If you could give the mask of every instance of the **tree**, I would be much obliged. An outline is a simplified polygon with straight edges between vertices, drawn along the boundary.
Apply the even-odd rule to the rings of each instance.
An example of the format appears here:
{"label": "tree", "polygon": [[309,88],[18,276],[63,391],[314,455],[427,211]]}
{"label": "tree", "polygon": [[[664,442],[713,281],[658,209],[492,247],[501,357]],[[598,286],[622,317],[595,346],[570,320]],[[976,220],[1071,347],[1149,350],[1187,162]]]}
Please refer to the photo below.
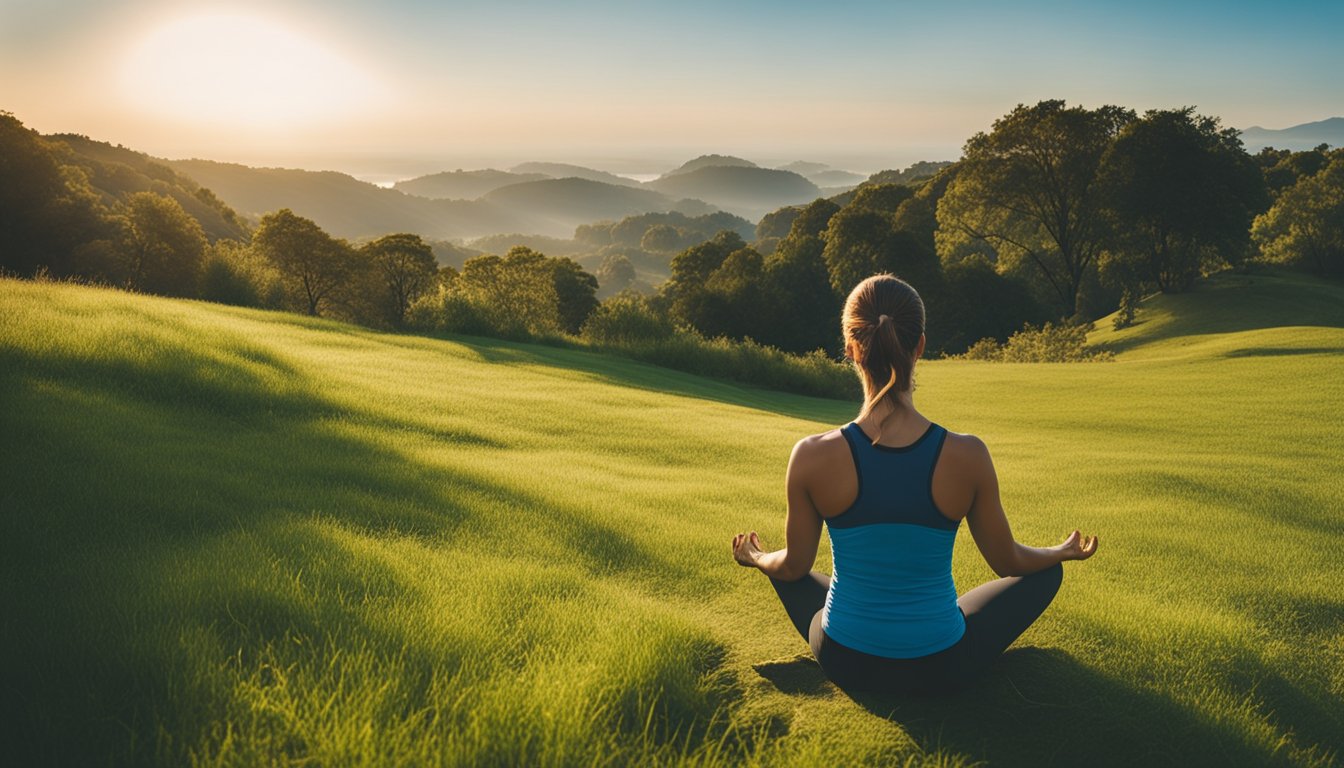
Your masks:
{"label": "tree", "polygon": [[892,215],[864,208],[847,207],[832,217],[824,235],[825,245],[823,256],[828,272],[830,284],[837,297],[844,297],[860,281],[876,273],[890,272],[909,282],[923,293],[933,288],[941,280],[937,255],[926,248],[915,234],[895,229]]}
{"label": "tree", "polygon": [[399,328],[404,327],[407,308],[417,299],[434,286],[438,266],[431,247],[416,234],[394,234],[385,236],[366,245],[360,250],[371,262],[387,291],[385,305],[387,316],[393,327]]}
{"label": "tree", "polygon": [[561,327],[570,334],[578,334],[584,323],[600,303],[596,296],[599,285],[597,278],[588,272],[577,262],[567,257],[553,257],[548,261],[558,301],[558,310]]}
{"label": "tree", "polygon": [[60,163],[47,142],[9,113],[0,111],[0,269],[11,270],[20,275],[31,275],[44,266],[56,275],[83,274],[94,277],[110,277],[116,266],[111,239],[115,231],[104,219],[105,214],[81,172]]}
{"label": "tree", "polygon": [[[723,292],[709,291],[710,278],[730,255],[746,248],[741,236],[733,231],[724,230],[707,241],[690,247],[672,258],[672,275],[663,286],[663,295],[667,298],[672,319],[692,326],[707,334],[732,334],[724,327],[729,310],[723,307]],[[720,282],[720,290],[729,283],[725,275]]]}
{"label": "tree", "polygon": [[1344,150],[1335,150],[1326,168],[1313,175],[1301,178],[1291,187],[1283,191],[1273,206],[1254,221],[1251,235],[1265,258],[1270,261],[1303,266],[1322,275],[1344,275]]}
{"label": "tree", "polygon": [[134,289],[156,294],[176,296],[193,296],[197,293],[201,268],[207,241],[199,222],[188,214],[174,198],[150,192],[138,192],[129,198],[123,220],[123,253],[126,283]]}
{"label": "tree", "polygon": [[808,236],[798,239],[787,239],[764,263],[764,285],[766,326],[759,331],[758,341],[792,352],[808,352],[821,348],[836,353],[839,349],[839,321],[840,303],[831,288],[823,255],[824,243],[818,236]]}
{"label": "tree", "polygon": [[1135,265],[1135,273],[1164,292],[1186,290],[1209,262],[1239,263],[1249,244],[1249,228],[1254,215],[1267,201],[1264,177],[1243,149],[1236,129],[1220,129],[1218,119],[1196,115],[1192,107],[1172,110],[1152,110],[1123,129],[1102,161],[1102,183],[1112,220],[1116,251]]}
{"label": "tree", "polygon": [[945,290],[942,299],[929,316],[929,348],[946,354],[962,353],[973,343],[985,338],[994,338],[1001,343],[1026,323],[1037,323],[1046,319],[1027,289],[1016,280],[999,274],[989,262],[981,257],[973,257],[948,266],[945,272]]}
{"label": "tree", "polygon": [[597,271],[596,276],[599,282],[600,292],[605,295],[613,295],[620,292],[628,287],[635,281],[637,274],[635,268],[630,260],[625,254],[613,253],[604,257]]}
{"label": "tree", "polygon": [[785,238],[789,233],[793,223],[802,212],[802,208],[798,206],[786,206],[765,215],[758,224],[755,231],[756,240],[764,240],[768,238]]}
{"label": "tree", "polygon": [[451,282],[452,292],[469,307],[473,316],[470,323],[458,330],[493,333],[509,336],[546,335],[556,333],[560,328],[559,302],[553,277],[540,261],[544,256],[521,246],[513,249],[507,257],[484,255],[467,260],[460,274]]}
{"label": "tree", "polygon": [[831,218],[840,210],[840,206],[826,198],[818,198],[802,210],[792,223],[788,234],[788,238],[798,238],[806,236],[820,236],[827,227]]}
{"label": "tree", "polygon": [[649,227],[642,236],[639,244],[642,249],[653,252],[669,252],[677,250],[685,239],[685,233],[666,223],[660,223]]}
{"label": "tree", "polygon": [[313,221],[296,215],[286,208],[263,217],[253,237],[253,246],[273,264],[282,277],[290,293],[308,314],[316,316],[328,307],[335,295],[355,268],[354,253],[346,243],[333,239]]}
{"label": "tree", "polygon": [[887,213],[895,213],[900,206],[914,195],[914,189],[904,184],[888,183],[881,184],[866,184],[858,188],[849,202],[845,207],[860,208]]}
{"label": "tree", "polygon": [[1066,317],[1075,314],[1079,288],[1106,243],[1105,215],[1098,184],[1100,163],[1119,131],[1135,119],[1134,111],[1106,105],[1095,110],[1066,106],[1063,101],[1049,100],[1030,107],[1021,105],[994,123],[990,133],[978,133],[967,141],[959,170],[939,204],[936,217],[944,233],[939,249],[956,247],[962,239],[989,244],[1001,270],[1018,260],[1028,261],[1054,292]]}

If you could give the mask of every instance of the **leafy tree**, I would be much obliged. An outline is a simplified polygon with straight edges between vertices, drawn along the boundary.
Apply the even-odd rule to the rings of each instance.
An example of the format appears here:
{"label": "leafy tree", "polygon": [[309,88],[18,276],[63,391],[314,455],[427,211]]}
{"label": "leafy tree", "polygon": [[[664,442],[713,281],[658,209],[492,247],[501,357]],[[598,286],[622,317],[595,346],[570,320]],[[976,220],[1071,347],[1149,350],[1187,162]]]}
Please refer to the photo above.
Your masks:
{"label": "leafy tree", "polygon": [[852,208],[858,208],[887,213],[895,213],[901,204],[913,197],[915,191],[907,185],[894,183],[884,183],[882,184],[867,184],[859,187],[845,207]]}
{"label": "leafy tree", "polygon": [[1123,129],[1104,158],[1101,172],[1108,205],[1114,217],[1115,247],[1135,264],[1138,275],[1164,292],[1186,290],[1209,261],[1238,263],[1249,246],[1249,227],[1256,211],[1262,209],[1267,199],[1263,176],[1242,148],[1237,129],[1220,129],[1218,119],[1196,115],[1192,107],[1172,110],[1152,110]]}
{"label": "leafy tree", "polygon": [[559,300],[552,274],[538,261],[546,258],[524,247],[518,247],[505,257],[485,255],[469,259],[456,279],[452,281],[452,292],[465,303],[473,316],[470,322],[483,324],[456,328],[467,332],[492,333],[508,336],[549,335],[560,331]]}
{"label": "leafy tree", "polygon": [[807,236],[799,239],[787,239],[764,263],[765,327],[759,330],[758,341],[789,351],[805,353],[819,348],[835,352],[839,349],[839,321],[840,303],[831,289],[823,255],[824,243],[818,236]]}
{"label": "leafy tree", "polygon": [[578,334],[586,320],[599,305],[596,295],[599,285],[597,278],[588,272],[577,262],[567,257],[555,257],[550,259],[548,264],[557,296],[560,325],[567,333]]}
{"label": "leafy tree", "polygon": [[1344,275],[1344,149],[1331,152],[1329,164],[1316,174],[1304,177],[1282,193],[1270,209],[1255,220],[1252,230],[1252,237],[1266,259],[1273,262],[1300,265],[1323,275]]}
{"label": "leafy tree", "polygon": [[891,215],[860,207],[846,207],[832,217],[824,235],[825,244],[823,256],[828,272],[830,284],[837,297],[844,297],[857,283],[875,273],[890,272],[904,278],[922,292],[927,292],[941,280],[937,255],[926,248],[914,234],[896,229]]}
{"label": "leafy tree", "polygon": [[[104,219],[105,215],[84,177],[76,170],[62,165],[47,142],[9,113],[0,111],[0,268],[22,275],[31,275],[44,266],[58,276],[81,274],[96,277],[110,277],[115,270],[115,249],[111,241],[114,232]],[[103,241],[97,246],[87,247],[92,241]],[[83,246],[83,253],[77,257],[76,252]]]}
{"label": "leafy tree", "polygon": [[150,192],[133,194],[128,201],[123,219],[123,254],[126,284],[135,289],[156,294],[179,296],[194,296],[197,291],[201,266],[207,242],[201,226],[173,198]]}
{"label": "leafy tree", "polygon": [[767,214],[761,219],[756,228],[755,233],[757,240],[763,240],[769,238],[786,238],[790,232],[793,223],[802,212],[802,208],[798,206],[787,206]]}
{"label": "leafy tree", "polygon": [[950,354],[960,353],[980,339],[990,338],[1002,342],[1026,322],[1040,322],[1045,319],[1043,310],[1035,301],[1027,288],[1018,281],[999,274],[984,257],[974,257],[947,266],[944,274],[945,290],[942,299],[930,313],[929,350]]}
{"label": "leafy tree", "polygon": [[271,262],[280,274],[291,294],[308,314],[315,316],[328,309],[337,293],[356,268],[354,253],[346,243],[333,239],[313,221],[295,214],[287,207],[263,217],[253,237],[253,246]]}
{"label": "leafy tree", "polygon": [[1267,185],[1272,195],[1276,196],[1283,191],[1291,187],[1304,177],[1313,175],[1325,167],[1329,161],[1329,147],[1324,143],[1311,150],[1295,152],[1288,150],[1278,150],[1268,146],[1254,156],[1254,160],[1261,168]]}
{"label": "leafy tree", "polygon": [[661,291],[668,304],[670,316],[675,320],[690,325],[707,333],[724,333],[725,318],[730,312],[722,306],[724,299],[723,294],[708,290],[709,280],[730,255],[746,247],[742,237],[732,231],[723,231],[710,240],[682,251],[671,261],[671,275]]}
{"label": "leafy tree", "polygon": [[988,244],[1001,269],[1018,260],[1028,261],[1054,292],[1066,317],[1075,313],[1079,288],[1106,243],[1105,214],[1098,185],[1100,163],[1119,131],[1135,119],[1134,111],[1106,105],[1095,110],[1066,106],[1063,101],[1049,100],[1030,107],[1021,105],[995,122],[990,133],[978,133],[966,142],[960,169],[938,205],[937,216],[941,232],[940,250],[954,248],[964,239]]}
{"label": "leafy tree", "polygon": [[404,327],[407,310],[412,303],[433,287],[438,267],[432,248],[417,235],[404,233],[385,236],[365,245],[360,251],[369,259],[386,290],[386,314],[393,327]]}
{"label": "leafy tree", "polygon": [[631,261],[625,254],[613,253],[604,257],[596,273],[601,292],[608,295],[616,294],[630,286],[636,280],[636,271]]}
{"label": "leafy tree", "polygon": [[640,241],[640,247],[646,251],[661,252],[667,252],[674,251],[681,247],[686,233],[668,224],[660,223],[649,227],[645,232]]}
{"label": "leafy tree", "polygon": [[840,210],[840,206],[830,200],[819,198],[804,208],[794,220],[788,234],[788,238],[799,238],[807,236],[820,236],[826,229],[832,217]]}

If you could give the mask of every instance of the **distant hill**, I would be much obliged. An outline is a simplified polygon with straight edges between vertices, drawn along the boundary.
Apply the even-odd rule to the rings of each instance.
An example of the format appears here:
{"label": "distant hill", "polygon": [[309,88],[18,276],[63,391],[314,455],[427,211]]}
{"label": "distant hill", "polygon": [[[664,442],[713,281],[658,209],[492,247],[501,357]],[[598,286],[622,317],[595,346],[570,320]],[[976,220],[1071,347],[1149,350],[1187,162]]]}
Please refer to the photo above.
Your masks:
{"label": "distant hill", "polygon": [[779,170],[790,171],[806,177],[810,176],[817,173],[833,170],[831,166],[823,163],[803,161],[795,161],[778,167]]}
{"label": "distant hill", "polygon": [[459,170],[420,176],[394,184],[393,189],[408,194],[437,199],[474,200],[500,187],[523,182],[543,180],[551,176],[540,173],[515,173],[493,169],[473,170]]}
{"label": "distant hill", "polygon": [[822,163],[803,161],[796,161],[779,167],[779,170],[789,171],[800,175],[822,188],[851,187],[862,183],[867,177],[862,174],[836,168]]}
{"label": "distant hill", "polygon": [[893,183],[910,185],[936,175],[944,169],[953,165],[952,161],[919,161],[902,170],[885,170],[872,174],[864,184],[884,184]]}
{"label": "distant hill", "polygon": [[1333,117],[1320,121],[1302,124],[1283,129],[1270,129],[1254,126],[1241,131],[1241,138],[1248,152],[1255,153],[1266,147],[1299,151],[1311,149],[1323,143],[1335,147],[1344,146],[1344,117]]}
{"label": "distant hill", "polygon": [[676,210],[678,201],[667,195],[651,190],[620,186],[576,177],[528,182],[501,187],[483,196],[480,201],[505,210],[526,211],[532,225],[526,231],[545,234],[571,234],[579,224],[615,219],[646,212]]}
{"label": "distant hill", "polygon": [[639,187],[641,182],[611,173],[581,166],[562,163],[542,162],[525,162],[508,169],[515,174],[537,174],[551,178],[577,178],[584,179],[622,186]]}
{"label": "distant hill", "polygon": [[862,174],[838,169],[833,169],[805,175],[807,179],[820,187],[838,187],[858,185],[868,178]]}
{"label": "distant hill", "polygon": [[699,199],[754,221],[769,212],[784,206],[812,201],[823,194],[813,182],[793,172],[749,166],[728,166],[712,165],[688,171],[675,173],[647,183],[646,186],[672,196]]}
{"label": "distant hill", "polygon": [[242,214],[255,217],[284,207],[311,219],[335,236],[355,239],[375,237],[392,232],[412,232],[433,240],[471,239],[499,233],[523,233],[569,238],[578,224],[607,219],[619,219],[635,213],[678,210],[694,215],[716,209],[700,201],[682,201],[655,191],[575,178],[531,181],[499,187],[475,200],[431,199],[379,187],[340,173],[253,167],[202,160],[168,161],[173,169],[209,187]]}
{"label": "distant hill", "polygon": [[755,163],[738,157],[714,154],[701,156],[686,162],[681,166],[664,174],[663,178],[691,172],[710,167],[732,167],[759,168]]}
{"label": "distant hill", "polygon": [[392,232],[412,232],[431,239],[467,238],[504,231],[525,231],[530,223],[526,217],[479,201],[432,200],[378,187],[341,173],[329,171],[317,172],[296,169],[260,168],[202,160],[169,161],[171,167],[211,188],[224,200],[246,215],[256,217],[283,208],[312,219],[334,236],[349,238],[375,237]]}
{"label": "distant hill", "polygon": [[106,204],[125,201],[135,192],[150,191],[171,197],[179,203],[185,211],[200,223],[205,234],[212,242],[221,238],[244,239],[248,237],[246,223],[210,189],[204,189],[198,181],[174,170],[162,161],[124,147],[94,140],[82,135],[62,134],[45,137],[52,145],[70,151],[69,160],[84,170],[90,185]]}

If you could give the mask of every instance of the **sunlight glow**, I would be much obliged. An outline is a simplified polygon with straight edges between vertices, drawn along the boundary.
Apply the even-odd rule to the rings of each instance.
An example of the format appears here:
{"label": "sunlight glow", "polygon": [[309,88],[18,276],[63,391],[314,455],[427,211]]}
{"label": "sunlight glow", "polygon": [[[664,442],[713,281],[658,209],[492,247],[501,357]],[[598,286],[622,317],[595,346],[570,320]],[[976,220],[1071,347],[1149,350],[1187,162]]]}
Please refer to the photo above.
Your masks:
{"label": "sunlight glow", "polygon": [[381,89],[373,77],[341,54],[282,24],[262,17],[228,12],[204,12],[168,21],[153,28],[129,49],[121,74],[121,84],[129,100],[145,112],[180,121],[256,129],[285,129],[366,110],[381,102]]}

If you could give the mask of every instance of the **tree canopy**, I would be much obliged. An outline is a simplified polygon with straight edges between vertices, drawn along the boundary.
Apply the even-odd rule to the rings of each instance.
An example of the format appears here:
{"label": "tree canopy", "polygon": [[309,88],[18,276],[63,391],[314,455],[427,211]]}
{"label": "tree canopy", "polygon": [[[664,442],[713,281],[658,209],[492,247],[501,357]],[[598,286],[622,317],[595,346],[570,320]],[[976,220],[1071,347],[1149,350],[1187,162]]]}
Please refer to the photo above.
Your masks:
{"label": "tree canopy", "polygon": [[1133,110],[1107,105],[1093,110],[1067,106],[1063,100],[1048,100],[1029,107],[1021,105],[993,123],[992,131],[978,133],[966,142],[962,164],[938,206],[937,219],[943,235],[939,248],[950,250],[966,240],[986,243],[1002,269],[1017,260],[1025,260],[1043,277],[1055,294],[1065,315],[1074,315],[1083,278],[1106,245],[1106,219],[1098,183],[1101,160],[1120,131],[1136,118]]}
{"label": "tree canopy", "polygon": [[1114,250],[1130,261],[1137,276],[1165,291],[1186,289],[1208,263],[1239,262],[1248,249],[1250,221],[1267,203],[1264,178],[1242,146],[1236,129],[1221,129],[1218,119],[1194,114],[1193,107],[1173,110],[1152,110],[1123,129],[1104,158],[1101,171],[1111,219]]}

